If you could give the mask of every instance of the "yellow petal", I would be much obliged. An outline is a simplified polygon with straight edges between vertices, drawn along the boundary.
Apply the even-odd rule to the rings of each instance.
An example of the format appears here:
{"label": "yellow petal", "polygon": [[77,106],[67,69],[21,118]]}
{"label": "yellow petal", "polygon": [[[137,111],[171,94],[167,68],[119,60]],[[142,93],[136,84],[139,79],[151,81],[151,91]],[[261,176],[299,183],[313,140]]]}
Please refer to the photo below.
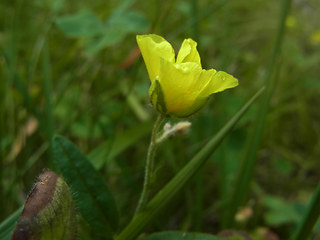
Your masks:
{"label": "yellow petal", "polygon": [[160,60],[161,58],[167,60],[165,61],[174,62],[175,60],[175,54],[173,49],[170,43],[160,36],[154,34],[150,34],[148,35],[137,35],[136,39],[145,63],[146,65],[150,80],[151,81],[152,81],[157,77],[155,76],[159,76],[160,66]]}
{"label": "yellow petal", "polygon": [[181,46],[181,47],[177,56],[176,64],[177,63],[190,62],[194,62],[199,64],[201,67],[201,62],[199,54],[196,48],[197,44],[196,42],[191,39],[185,39]]}
{"label": "yellow petal", "polygon": [[187,117],[191,115],[192,115],[198,111],[205,105],[209,98],[210,97],[203,97],[199,95],[198,96],[193,103],[189,108],[182,112],[182,111],[177,114],[180,114],[175,116],[179,117]]}
{"label": "yellow petal", "polygon": [[200,65],[192,62],[176,64],[165,61],[161,61],[159,81],[163,92],[166,106],[168,113],[176,116],[180,115],[179,113],[183,112],[191,106],[192,106],[199,93],[199,92],[194,89],[202,69]]}
{"label": "yellow petal", "polygon": [[226,89],[236,87],[238,84],[238,80],[231,75],[221,71],[216,72],[216,71],[212,69],[213,70],[206,71],[206,73],[205,74],[201,74],[200,78],[204,78],[200,81],[206,81],[206,79],[208,80],[208,84],[201,90],[201,96],[203,96],[204,97],[214,93],[220,92]]}
{"label": "yellow petal", "polygon": [[[203,69],[201,72],[201,73],[198,80],[197,81],[197,85],[195,87],[197,91],[203,93],[201,92],[205,90],[203,89],[207,89],[211,82],[211,80],[216,73],[217,71],[214,69],[207,70]],[[209,95],[205,95],[206,98]]]}
{"label": "yellow petal", "polygon": [[194,82],[193,86],[192,86],[194,97],[193,103],[188,106],[188,108],[186,108],[175,113],[175,116],[180,117],[187,117],[195,113],[202,108],[204,104],[208,101],[210,95],[206,95],[202,93],[203,89],[206,89],[210,83],[211,78],[215,75],[216,71],[215,69],[205,70],[203,69],[196,80]]}

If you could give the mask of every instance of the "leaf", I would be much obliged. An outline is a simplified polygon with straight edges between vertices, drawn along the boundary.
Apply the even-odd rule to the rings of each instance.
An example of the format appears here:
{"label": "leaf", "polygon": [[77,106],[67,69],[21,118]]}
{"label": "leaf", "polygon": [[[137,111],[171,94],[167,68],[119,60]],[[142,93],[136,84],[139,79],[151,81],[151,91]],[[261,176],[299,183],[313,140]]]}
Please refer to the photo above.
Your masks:
{"label": "leaf", "polygon": [[273,158],[272,161],[273,164],[276,170],[277,170],[281,173],[287,175],[291,174],[293,170],[293,166],[291,162],[289,161],[284,160],[286,159],[277,159]]}
{"label": "leaf", "polygon": [[309,239],[314,227],[316,224],[319,218],[320,214],[320,185],[319,182],[308,204],[307,209],[305,213],[301,219],[292,239],[296,240],[300,240]]}
{"label": "leaf", "polygon": [[54,136],[52,146],[55,160],[64,178],[75,194],[75,200],[77,208],[96,234],[105,237],[111,238],[112,234],[116,232],[118,225],[118,213],[115,201],[112,195],[104,182],[104,180],[84,155],[68,140],[60,136]]}
{"label": "leaf", "polygon": [[225,137],[227,136],[234,126],[246,112],[252,104],[264,90],[264,86],[241,108],[211,140],[188,162],[172,179],[169,183],[165,185],[149,203],[146,207],[144,211],[142,211],[135,216],[129,224],[118,236],[115,240],[128,240],[135,239],[148,224],[154,220],[161,211],[166,206],[187,183],[201,168],[204,165],[211,155],[217,148]]}
{"label": "leaf", "polygon": [[108,141],[102,144],[89,153],[88,157],[93,165],[96,169],[100,169],[104,163],[114,158],[130,146],[135,143],[141,138],[151,132],[152,126],[152,122],[147,122],[135,126],[121,133],[117,134],[112,142]]}
{"label": "leaf", "polygon": [[148,19],[138,12],[128,10],[135,1],[129,0],[125,1],[122,1],[115,11],[114,9],[108,19],[104,22],[100,21],[92,12],[85,10],[73,15],[59,17],[56,21],[57,26],[66,34],[73,37],[85,37],[84,42],[87,54],[92,54],[97,52],[103,48],[121,42],[127,34],[145,31],[149,24]]}
{"label": "leaf", "polygon": [[213,235],[202,233],[191,233],[174,231],[170,232],[171,231],[167,232],[161,232],[152,234],[142,239],[145,240],[225,240],[228,238],[218,237]]}
{"label": "leaf", "polygon": [[132,11],[127,13],[125,12],[121,14],[114,14],[110,16],[106,23],[105,32],[102,34],[94,38],[90,38],[86,39],[85,45],[87,46],[87,53],[92,54],[100,50],[105,47],[113,45],[120,42],[124,39],[126,35],[130,33],[134,33],[143,31],[147,28],[148,24],[147,20],[144,16],[137,12]]}
{"label": "leaf", "polygon": [[87,53],[92,54],[97,52],[103,48],[120,42],[124,39],[127,34],[132,33],[141,32],[146,30],[149,24],[147,18],[143,15],[137,12],[133,11],[128,11],[129,7],[135,2],[131,0],[127,0],[122,2],[112,13],[106,21],[105,32],[95,38],[86,39]]}
{"label": "leaf", "polygon": [[290,8],[291,0],[281,0],[281,7],[278,25],[278,29],[271,55],[266,70],[264,81],[266,85],[266,90],[259,107],[257,114],[253,131],[248,141],[246,149],[235,178],[233,190],[230,194],[229,198],[230,200],[229,207],[223,214],[223,219],[222,224],[223,228],[231,228],[234,224],[234,217],[236,212],[239,207],[245,204],[250,190],[250,185],[254,172],[257,159],[257,154],[262,137],[263,132],[273,94],[277,86],[278,70],[279,65],[277,64],[281,51],[281,46],[284,36],[285,22]]}
{"label": "leaf", "polygon": [[272,226],[276,226],[289,223],[294,223],[298,222],[301,218],[301,214],[296,209],[294,204],[289,204],[285,202],[281,199],[276,197],[270,196],[268,196],[264,198],[264,204],[268,209],[267,213],[265,215],[265,220],[268,224]]}
{"label": "leaf", "polygon": [[59,17],[56,21],[57,26],[66,34],[73,37],[88,37],[93,36],[98,34],[102,34],[105,30],[105,26],[103,24],[94,14],[87,10],[85,10],[74,15]]}
{"label": "leaf", "polygon": [[72,240],[76,238],[77,225],[75,208],[71,192],[68,186],[62,178],[52,171],[47,170],[40,175],[37,183],[30,194],[29,194],[20,217],[17,223],[16,228],[12,236],[11,240],[21,240],[19,239],[31,240],[44,239],[42,240],[51,239]]}
{"label": "leaf", "polygon": [[125,34],[132,32],[134,33],[139,31],[143,31],[147,28],[148,24],[148,22],[146,18],[141,14],[137,12],[133,11],[129,11],[130,6],[135,2],[131,0],[126,0],[128,1],[123,1],[121,5],[120,5],[115,9],[107,20],[106,22],[108,34],[113,33],[114,35],[120,39],[119,35],[122,35],[121,39]]}
{"label": "leaf", "polygon": [[15,228],[16,222],[18,220],[23,208],[24,207],[21,207],[13,213],[0,224],[0,239],[3,240],[10,240],[12,233],[13,232]]}

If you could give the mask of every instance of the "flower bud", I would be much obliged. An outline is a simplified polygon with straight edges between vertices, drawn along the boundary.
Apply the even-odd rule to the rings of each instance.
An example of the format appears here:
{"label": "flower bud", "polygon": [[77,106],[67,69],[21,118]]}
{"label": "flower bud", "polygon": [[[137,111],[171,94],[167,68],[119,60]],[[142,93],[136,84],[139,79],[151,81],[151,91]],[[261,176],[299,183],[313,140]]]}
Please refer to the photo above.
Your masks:
{"label": "flower bud", "polygon": [[29,195],[24,206],[22,213],[17,223],[16,228],[10,240],[43,240],[50,239],[71,240],[76,239],[76,218],[75,209],[71,193],[68,186],[61,177],[52,171],[45,171],[39,176],[39,180]]}

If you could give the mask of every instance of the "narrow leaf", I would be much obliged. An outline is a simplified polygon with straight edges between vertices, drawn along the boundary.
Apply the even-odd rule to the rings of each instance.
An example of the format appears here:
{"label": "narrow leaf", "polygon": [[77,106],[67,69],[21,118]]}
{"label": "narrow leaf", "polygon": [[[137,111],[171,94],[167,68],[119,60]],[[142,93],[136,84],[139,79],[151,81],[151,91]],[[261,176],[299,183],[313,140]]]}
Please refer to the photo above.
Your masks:
{"label": "narrow leaf", "polygon": [[320,185],[319,183],[310,201],[308,208],[299,225],[292,239],[295,240],[299,240],[308,239],[311,234],[313,229],[316,224],[316,223],[320,216]]}
{"label": "narrow leaf", "polygon": [[136,215],[126,228],[124,229],[116,239],[117,240],[126,240],[135,239],[143,230],[150,222],[152,222],[161,211],[173,198],[200,169],[208,159],[213,152],[215,151],[222,141],[228,134],[232,129],[233,127],[240,119],[260,94],[264,91],[264,86],[247,102],[217,134],[217,135],[210,140],[186,165],[167,185],[161,189],[158,193],[149,203],[146,207],[145,210]]}
{"label": "narrow leaf", "polygon": [[3,240],[10,240],[12,233],[13,232],[15,228],[16,222],[18,220],[23,208],[24,207],[21,207],[13,213],[0,224],[0,239]]}
{"label": "narrow leaf", "polygon": [[69,185],[76,196],[75,199],[77,208],[96,234],[106,237],[110,239],[112,235],[116,230],[118,226],[118,213],[114,198],[105,184],[103,179],[98,172],[81,152],[68,140],[60,136],[53,137],[53,148],[54,158],[64,178]]}
{"label": "narrow leaf", "polygon": [[274,92],[276,88],[276,77],[272,77],[277,67],[276,63],[281,51],[281,45],[283,40],[285,28],[285,24],[289,11],[291,3],[291,0],[282,0],[280,5],[282,5],[279,19],[278,30],[273,48],[273,50],[269,60],[265,77],[266,90],[259,107],[255,122],[254,130],[252,134],[249,138],[244,156],[242,160],[234,182],[235,184],[229,197],[230,201],[229,206],[224,214],[222,224],[224,228],[232,228],[234,224],[234,216],[238,208],[245,203],[249,193],[250,185],[254,171],[257,158],[256,157],[259,147],[270,103]]}

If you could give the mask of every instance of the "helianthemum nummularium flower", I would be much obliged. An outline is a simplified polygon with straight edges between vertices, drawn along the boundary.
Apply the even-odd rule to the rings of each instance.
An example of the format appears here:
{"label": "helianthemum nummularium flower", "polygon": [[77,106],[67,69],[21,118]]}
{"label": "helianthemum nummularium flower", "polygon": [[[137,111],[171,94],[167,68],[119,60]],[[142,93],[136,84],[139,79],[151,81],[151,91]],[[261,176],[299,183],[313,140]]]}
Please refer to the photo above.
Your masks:
{"label": "helianthemum nummularium flower", "polygon": [[160,36],[153,34],[147,35],[137,35],[137,41],[147,69],[151,83],[149,91],[152,104],[163,114],[179,117],[186,117],[191,115],[200,109],[206,102],[210,95],[238,85],[238,80],[232,76],[222,71],[217,71],[213,69],[208,70],[202,69],[199,53],[196,48],[197,43],[191,39],[185,39],[176,58],[175,53],[170,43]]}

